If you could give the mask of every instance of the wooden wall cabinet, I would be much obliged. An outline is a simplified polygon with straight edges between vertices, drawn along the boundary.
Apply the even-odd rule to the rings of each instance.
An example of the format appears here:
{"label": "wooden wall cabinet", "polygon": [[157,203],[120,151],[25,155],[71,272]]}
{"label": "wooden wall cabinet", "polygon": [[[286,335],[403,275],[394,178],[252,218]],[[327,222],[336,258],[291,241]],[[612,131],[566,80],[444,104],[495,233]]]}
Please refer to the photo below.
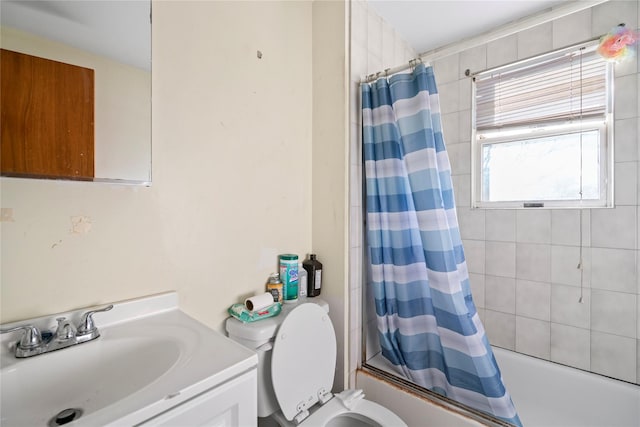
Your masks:
{"label": "wooden wall cabinet", "polygon": [[1,90],[0,94],[1,174],[5,176],[84,179],[90,180],[94,178],[94,70],[7,50],[0,49],[0,70]]}

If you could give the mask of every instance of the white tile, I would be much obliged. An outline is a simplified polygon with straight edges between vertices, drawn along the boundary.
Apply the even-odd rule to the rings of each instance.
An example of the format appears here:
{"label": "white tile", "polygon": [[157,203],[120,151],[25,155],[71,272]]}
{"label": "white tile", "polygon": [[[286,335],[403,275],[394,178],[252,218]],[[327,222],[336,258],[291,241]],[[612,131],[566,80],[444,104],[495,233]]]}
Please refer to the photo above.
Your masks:
{"label": "white tile", "polygon": [[638,28],[638,21],[637,12],[638,6],[637,1],[619,0],[614,0],[592,7],[592,36],[600,36],[605,34],[620,23],[625,23],[628,28],[634,29]]}
{"label": "white tile", "polygon": [[[363,282],[363,264],[362,255],[363,251],[361,246],[356,248],[352,248],[349,252],[350,260],[349,270],[350,278],[350,290],[357,290],[362,296]],[[360,301],[363,298],[359,297]]]}
{"label": "white tile", "polygon": [[551,243],[551,210],[518,210],[516,217],[516,231],[517,229],[516,240],[519,243]]}
{"label": "white tile", "polygon": [[[358,101],[353,104],[357,104],[358,108],[355,112],[358,117],[355,121],[351,121],[350,126],[350,167],[361,167],[363,163],[363,157],[362,130],[361,132],[362,123],[360,119],[361,113],[360,97],[358,92]],[[356,180],[361,182],[361,177]],[[351,181],[354,183],[357,181]]]}
{"label": "white tile", "polygon": [[461,239],[484,240],[485,236],[485,211],[480,209],[473,209],[466,207],[459,207],[457,210]]}
{"label": "white tile", "polygon": [[523,59],[551,51],[553,48],[552,33],[552,23],[548,22],[517,33],[517,47],[518,59]]}
{"label": "white tile", "polygon": [[358,367],[360,363],[361,356],[360,345],[361,340],[360,337],[360,331],[359,327],[351,330],[350,329],[349,349],[349,353],[348,372],[354,372]]}
{"label": "white tile", "polygon": [[459,110],[470,110],[472,107],[472,83],[470,79],[466,78],[458,81],[459,85]]}
{"label": "white tile", "polygon": [[478,310],[485,307],[485,275],[473,273],[469,273],[469,278],[471,291],[473,300],[475,305]]}
{"label": "white tile", "polygon": [[491,344],[494,345],[511,350],[515,350],[515,339],[516,323],[514,314],[507,314],[486,309],[485,309],[483,322],[487,336]]}
{"label": "white tile", "polygon": [[377,314],[376,313],[375,298],[373,288],[368,282],[364,287],[364,299],[361,308],[365,316],[363,317],[369,322],[373,321],[375,322]]}
{"label": "white tile", "polygon": [[550,356],[550,323],[545,321],[516,316],[516,351],[525,354],[549,360]]}
{"label": "white tile", "polygon": [[471,191],[470,184],[471,174],[467,175],[462,175],[452,176],[452,179],[454,190],[456,207],[464,206],[468,207],[471,206]]}
{"label": "white tile", "polygon": [[637,62],[634,57],[631,57],[614,64],[614,76],[618,77],[626,75],[634,74],[638,71],[638,67]]}
{"label": "white tile", "polygon": [[551,276],[551,246],[546,244],[538,244],[518,243],[516,246],[516,278],[520,279],[544,282],[550,282]]}
{"label": "white tile", "polygon": [[[382,19],[370,8],[368,9],[367,32],[367,36],[368,50],[370,54],[374,54],[381,59],[382,55]],[[380,69],[374,70],[370,70],[367,72],[371,73],[375,72],[380,71]]]}
{"label": "white tile", "polygon": [[586,247],[590,246],[590,225],[591,211],[587,209],[557,209],[551,211],[551,243],[555,245],[562,245],[581,246],[580,224],[582,223],[582,246]]}
{"label": "white tile", "polygon": [[[591,251],[587,248],[583,248],[581,261],[580,247],[552,245],[551,250],[551,282],[555,284],[561,284],[575,286],[580,286],[582,278],[582,286],[590,287],[591,265],[590,259]],[[582,270],[578,268],[581,264]]]}
{"label": "white tile", "polygon": [[441,114],[441,118],[442,128],[443,135],[448,149],[449,145],[456,144],[460,142],[459,129],[459,111],[449,113],[445,114]]}
{"label": "white tile", "polygon": [[637,348],[636,340],[634,339],[593,331],[591,332],[591,367],[592,371],[597,373],[631,382],[636,380],[637,358],[636,352]]}
{"label": "white tile", "polygon": [[365,353],[368,361],[369,359],[381,351],[381,348],[379,340],[379,336],[377,328],[377,324],[375,320],[367,321],[366,341],[365,339],[366,349]]}
{"label": "white tile", "polygon": [[485,309],[507,313],[514,314],[516,306],[515,295],[515,279],[511,278],[486,275],[485,278]]}
{"label": "white tile", "polygon": [[616,120],[636,117],[638,113],[638,79],[636,75],[627,75],[615,78],[614,89],[614,107]]}
{"label": "white tile", "polygon": [[368,11],[366,1],[353,1],[351,11],[351,38],[353,42],[366,46],[368,34],[367,30],[368,26]]}
{"label": "white tile", "polygon": [[637,344],[636,356],[637,364],[637,379],[636,383],[639,384],[640,384],[640,339],[637,340]]}
{"label": "white tile", "polygon": [[359,248],[363,247],[364,237],[365,230],[364,229],[362,207],[360,206],[355,206],[350,209],[350,240],[351,244],[350,247],[355,248]]}
{"label": "white tile", "polygon": [[551,293],[551,285],[548,283],[516,280],[516,315],[546,321],[550,321]]}
{"label": "white tile", "polygon": [[636,338],[640,340],[640,293],[639,293],[636,299],[637,306],[636,313],[637,322],[636,333]]}
{"label": "white tile", "polygon": [[350,207],[353,209],[357,208],[360,223],[363,223],[362,216],[363,218],[362,208],[363,210],[363,189],[362,162],[356,165],[352,164],[350,167]]}
{"label": "white tile", "polygon": [[553,48],[556,49],[565,47],[582,42],[591,38],[591,9],[586,9],[586,10],[572,14],[568,16],[554,20],[553,23]]}
{"label": "white tile", "polygon": [[438,85],[445,83],[453,82],[458,80],[459,72],[459,54],[454,54],[434,61],[433,65],[434,71],[437,81]]}
{"label": "white tile", "polygon": [[601,248],[632,249],[636,249],[636,206],[618,206],[612,209],[594,209],[591,213],[591,246]]}
{"label": "white tile", "polygon": [[624,293],[598,290],[593,289],[591,293],[591,329],[597,331],[619,335],[634,338],[636,337],[637,317],[637,295]]}
{"label": "white tile", "polygon": [[636,262],[636,251],[631,250],[611,249],[591,248],[591,287],[597,289],[616,291],[629,293],[633,293],[637,292]]}
{"label": "white tile", "polygon": [[486,274],[496,276],[509,277],[513,278],[516,277],[516,243],[504,242],[486,241]]}
{"label": "white tile", "polygon": [[459,124],[458,122],[459,130],[458,129],[459,134],[458,136],[460,142],[469,143],[471,142],[471,109],[464,109],[459,112]]}
{"label": "white tile", "polygon": [[470,77],[465,76],[465,71],[468,70],[472,73],[476,73],[485,70],[487,67],[487,45],[482,45],[477,47],[465,50],[460,53],[460,57],[459,78],[461,79]]}
{"label": "white tile", "polygon": [[554,284],[551,288],[551,321],[555,323],[586,329],[590,329],[590,289],[583,289],[582,296],[582,304],[580,298],[581,293],[580,288]]}
{"label": "white tile", "polygon": [[463,240],[463,246],[465,253],[465,257],[467,266],[469,273],[485,274],[485,242],[478,240]]}
{"label": "white tile", "polygon": [[632,206],[637,204],[638,185],[637,166],[637,162],[625,162],[621,163],[616,163],[614,167],[615,171],[615,205],[618,206],[630,205]]}
{"label": "white tile", "polygon": [[511,242],[515,242],[516,238],[516,210],[486,210],[486,236],[487,240]]}
{"label": "white tile", "polygon": [[357,76],[358,82],[361,77],[366,76],[368,63],[367,62],[368,52],[366,44],[354,43],[351,48],[352,50],[350,68],[351,66],[351,78],[353,82]]}
{"label": "white tile", "polygon": [[489,43],[487,46],[487,68],[491,68],[518,60],[517,51],[517,43],[518,45],[517,35],[511,35],[513,36],[508,36]]}
{"label": "white tile", "polygon": [[457,81],[445,83],[438,83],[438,89],[440,104],[441,113],[445,114],[458,111],[460,106],[459,101],[459,85]]}
{"label": "white tile", "polygon": [[471,173],[471,162],[470,143],[459,143],[457,144],[451,144],[447,145],[447,151],[449,156],[451,167],[451,171],[452,175],[467,175]]}
{"label": "white tile", "polygon": [[637,161],[640,157],[640,144],[638,144],[638,118],[627,118],[629,119],[615,120],[614,139],[614,154],[616,161]]}
{"label": "white tile", "polygon": [[396,32],[395,43],[395,57],[394,62],[395,66],[397,66],[408,63],[409,60],[417,55],[411,55],[411,58],[406,58],[405,53],[408,48],[406,41]]}
{"label": "white tile", "polygon": [[382,28],[382,54],[381,56],[384,68],[390,68],[396,65],[395,62],[395,31],[383,19]]}
{"label": "white tile", "polygon": [[378,72],[382,70],[382,62],[381,57],[377,54],[372,53],[369,49],[369,52],[367,60],[367,74],[377,73]]}
{"label": "white tile", "polygon": [[552,323],[551,326],[551,361],[586,370],[590,370],[590,331],[586,329],[577,328],[570,326]]}
{"label": "white tile", "polygon": [[363,293],[364,291],[362,285],[357,287],[353,287],[349,292],[349,328],[361,328],[362,324],[363,316],[363,310],[364,298]]}

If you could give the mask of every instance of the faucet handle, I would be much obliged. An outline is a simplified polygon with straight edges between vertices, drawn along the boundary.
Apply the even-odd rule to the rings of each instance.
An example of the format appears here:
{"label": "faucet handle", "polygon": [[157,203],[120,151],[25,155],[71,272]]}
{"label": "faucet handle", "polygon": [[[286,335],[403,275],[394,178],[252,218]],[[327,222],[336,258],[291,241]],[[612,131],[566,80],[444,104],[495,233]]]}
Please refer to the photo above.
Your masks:
{"label": "faucet handle", "polygon": [[92,317],[94,313],[103,312],[111,310],[114,306],[112,304],[100,309],[92,310],[87,312],[82,315],[81,321],[77,329],[77,336],[94,335],[93,338],[98,338],[99,334],[98,330],[94,323]]}
{"label": "faucet handle", "polygon": [[14,328],[4,329],[0,330],[0,333],[7,333],[16,331],[21,330],[25,331],[18,345],[19,348],[24,349],[33,349],[42,346],[42,336],[38,328],[32,325],[21,325],[23,326],[12,327]]}
{"label": "faucet handle", "polygon": [[67,341],[76,337],[76,330],[75,326],[68,322],[65,317],[60,317],[56,319],[58,323],[57,324],[57,328],[55,333],[55,337],[57,341]]}

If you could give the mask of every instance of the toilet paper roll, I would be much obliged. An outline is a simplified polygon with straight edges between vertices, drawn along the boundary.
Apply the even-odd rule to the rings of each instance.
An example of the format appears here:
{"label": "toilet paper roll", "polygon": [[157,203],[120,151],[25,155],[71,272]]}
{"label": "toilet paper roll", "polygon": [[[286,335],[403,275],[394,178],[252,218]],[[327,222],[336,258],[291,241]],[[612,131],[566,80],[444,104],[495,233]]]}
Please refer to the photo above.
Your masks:
{"label": "toilet paper roll", "polygon": [[256,295],[245,300],[245,305],[248,310],[253,311],[257,311],[265,308],[273,304],[274,304],[274,299],[272,294],[268,292],[264,293],[265,294]]}

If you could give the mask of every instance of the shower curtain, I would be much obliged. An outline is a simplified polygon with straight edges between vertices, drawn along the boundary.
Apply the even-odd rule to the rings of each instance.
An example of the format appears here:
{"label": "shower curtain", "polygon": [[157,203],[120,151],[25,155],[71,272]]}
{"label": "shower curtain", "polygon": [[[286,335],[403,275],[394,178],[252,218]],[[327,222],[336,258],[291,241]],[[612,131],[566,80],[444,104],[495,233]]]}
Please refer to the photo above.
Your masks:
{"label": "shower curtain", "polygon": [[458,227],[449,162],[442,134],[438,96],[432,67],[420,64],[409,74],[400,74],[361,86],[369,259],[380,343],[383,356],[402,369],[407,378],[417,384],[478,410],[483,411],[516,425],[520,422],[512,401],[502,382],[501,375],[471,296],[467,268]]}

